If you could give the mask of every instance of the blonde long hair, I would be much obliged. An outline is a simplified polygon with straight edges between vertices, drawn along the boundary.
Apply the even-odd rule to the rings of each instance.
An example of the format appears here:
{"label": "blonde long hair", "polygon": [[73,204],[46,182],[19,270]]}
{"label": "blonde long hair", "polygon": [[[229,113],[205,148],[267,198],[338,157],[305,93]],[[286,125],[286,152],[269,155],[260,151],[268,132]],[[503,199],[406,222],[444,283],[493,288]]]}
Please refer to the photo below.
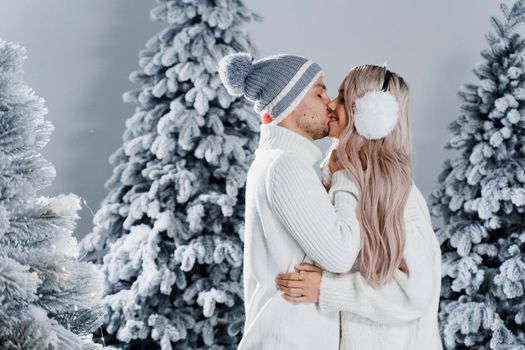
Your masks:
{"label": "blonde long hair", "polygon": [[411,145],[408,110],[409,89],[404,80],[393,72],[387,89],[396,99],[400,107],[398,123],[386,137],[374,140],[364,138],[356,132],[353,119],[355,100],[369,91],[381,89],[385,77],[386,67],[368,64],[355,67],[349,72],[343,83],[346,112],[348,116],[348,124],[341,134],[336,149],[337,157],[358,188],[357,218],[360,224],[361,242],[361,250],[358,257],[359,271],[368,283],[377,287],[391,280],[397,268],[407,273],[409,272],[403,257],[405,243],[404,210],[412,186]]}

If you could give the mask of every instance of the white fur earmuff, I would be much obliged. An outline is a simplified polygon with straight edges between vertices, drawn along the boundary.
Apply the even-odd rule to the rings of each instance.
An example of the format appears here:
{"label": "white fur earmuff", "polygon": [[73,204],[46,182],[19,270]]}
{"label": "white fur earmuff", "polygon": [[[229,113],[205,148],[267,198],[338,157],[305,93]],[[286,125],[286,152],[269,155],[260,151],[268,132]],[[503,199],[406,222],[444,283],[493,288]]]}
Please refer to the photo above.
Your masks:
{"label": "white fur earmuff", "polygon": [[370,91],[355,101],[354,121],[357,132],[362,136],[368,139],[379,139],[384,137],[392,131],[396,125],[399,117],[399,104],[393,95],[386,91]]}

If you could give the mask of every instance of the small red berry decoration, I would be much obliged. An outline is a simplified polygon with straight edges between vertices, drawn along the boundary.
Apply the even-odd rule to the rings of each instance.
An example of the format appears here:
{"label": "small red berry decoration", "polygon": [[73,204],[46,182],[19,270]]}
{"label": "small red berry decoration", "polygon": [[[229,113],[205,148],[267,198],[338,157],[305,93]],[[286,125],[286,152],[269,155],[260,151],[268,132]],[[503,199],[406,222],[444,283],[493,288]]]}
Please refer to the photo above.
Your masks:
{"label": "small red berry decoration", "polygon": [[266,112],[263,116],[263,122],[264,124],[268,124],[271,123],[272,119],[270,115],[267,113]]}

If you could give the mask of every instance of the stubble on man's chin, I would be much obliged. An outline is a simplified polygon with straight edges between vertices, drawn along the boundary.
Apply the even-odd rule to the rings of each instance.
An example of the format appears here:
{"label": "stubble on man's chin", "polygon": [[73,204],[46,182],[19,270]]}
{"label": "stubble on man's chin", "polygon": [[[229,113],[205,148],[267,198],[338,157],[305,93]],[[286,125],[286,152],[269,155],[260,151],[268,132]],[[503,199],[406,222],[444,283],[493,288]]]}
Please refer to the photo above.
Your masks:
{"label": "stubble on man's chin", "polygon": [[327,126],[322,129],[322,133],[321,134],[317,139],[321,139],[326,137],[329,136],[330,130],[328,126]]}
{"label": "stubble on man's chin", "polygon": [[329,134],[329,129],[330,128],[321,126],[317,128],[309,131],[309,133],[311,136],[313,140],[318,140],[328,136]]}
{"label": "stubble on man's chin", "polygon": [[297,126],[306,132],[314,140],[318,140],[328,136],[330,131],[329,126],[320,125],[320,122],[316,118],[312,117],[305,120],[299,120]]}

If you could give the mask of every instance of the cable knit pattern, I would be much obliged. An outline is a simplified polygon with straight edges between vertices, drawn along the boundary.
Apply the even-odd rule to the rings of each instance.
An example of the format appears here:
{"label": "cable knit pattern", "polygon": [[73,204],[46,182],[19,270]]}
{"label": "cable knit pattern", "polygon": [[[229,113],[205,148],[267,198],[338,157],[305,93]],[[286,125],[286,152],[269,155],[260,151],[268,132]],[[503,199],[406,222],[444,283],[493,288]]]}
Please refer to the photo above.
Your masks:
{"label": "cable knit pattern", "polygon": [[[338,275],[327,272],[323,273],[321,284],[319,306],[321,310],[328,311],[342,310],[342,338],[341,349],[399,350],[442,349],[442,345],[438,330],[437,316],[441,282],[441,254],[439,244],[433,230],[429,212],[424,198],[417,186],[413,183],[404,214],[406,234],[406,243],[404,255],[410,272],[409,276],[399,271],[394,275],[394,280],[379,288],[372,288],[357,270],[356,263],[349,273]],[[334,194],[339,190],[338,178],[341,172],[336,172],[331,180],[333,184],[329,193],[332,200],[336,203],[338,199]],[[330,175],[329,169],[325,170],[326,177]]]}
{"label": "cable knit pattern", "polygon": [[274,124],[261,125],[261,136],[255,159],[247,175],[244,251],[244,296],[246,316],[244,335],[238,349],[307,350],[336,350],[339,346],[339,312],[322,312],[316,304],[308,303],[296,304],[285,301],[276,287],[275,280],[278,273],[294,271],[294,265],[302,261],[315,262],[325,269],[334,272],[345,272],[350,270],[359,251],[360,241],[358,223],[354,216],[347,214],[356,210],[355,186],[342,170],[334,174],[333,183],[339,190],[333,194],[336,203],[334,207],[314,168],[315,163],[321,159],[322,153],[310,140],[292,131]]}

